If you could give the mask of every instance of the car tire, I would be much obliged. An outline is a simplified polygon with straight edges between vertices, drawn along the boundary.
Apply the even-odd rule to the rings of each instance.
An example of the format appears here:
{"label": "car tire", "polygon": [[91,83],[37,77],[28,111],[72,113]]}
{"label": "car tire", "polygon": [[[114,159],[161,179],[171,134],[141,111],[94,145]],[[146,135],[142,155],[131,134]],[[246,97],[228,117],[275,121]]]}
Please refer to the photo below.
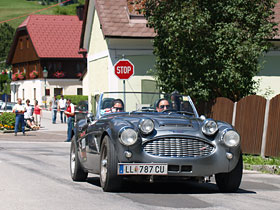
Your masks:
{"label": "car tire", "polygon": [[110,140],[109,136],[105,136],[102,142],[101,148],[100,161],[100,184],[104,192],[113,192],[120,191],[122,187],[122,178],[117,175],[117,169],[118,163],[116,153],[114,148]]}
{"label": "car tire", "polygon": [[236,166],[231,172],[227,173],[220,173],[215,175],[215,177],[216,183],[220,191],[220,192],[227,193],[231,193],[236,192],[239,188],[241,181],[242,177],[243,165],[243,161],[242,154],[240,154],[240,157],[238,162]]}
{"label": "car tire", "polygon": [[77,146],[73,140],[71,141],[70,158],[70,171],[71,177],[73,181],[85,181],[87,179],[88,173],[84,171],[81,165],[78,155]]}

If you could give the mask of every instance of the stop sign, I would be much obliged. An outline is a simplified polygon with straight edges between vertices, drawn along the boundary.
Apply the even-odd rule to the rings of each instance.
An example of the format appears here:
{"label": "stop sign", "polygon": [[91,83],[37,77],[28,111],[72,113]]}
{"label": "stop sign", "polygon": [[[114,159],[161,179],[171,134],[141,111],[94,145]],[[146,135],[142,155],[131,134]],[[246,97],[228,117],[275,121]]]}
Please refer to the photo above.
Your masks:
{"label": "stop sign", "polygon": [[121,59],[123,60],[119,60],[114,66],[115,75],[120,79],[125,80],[130,78],[134,73],[134,65],[128,60]]}

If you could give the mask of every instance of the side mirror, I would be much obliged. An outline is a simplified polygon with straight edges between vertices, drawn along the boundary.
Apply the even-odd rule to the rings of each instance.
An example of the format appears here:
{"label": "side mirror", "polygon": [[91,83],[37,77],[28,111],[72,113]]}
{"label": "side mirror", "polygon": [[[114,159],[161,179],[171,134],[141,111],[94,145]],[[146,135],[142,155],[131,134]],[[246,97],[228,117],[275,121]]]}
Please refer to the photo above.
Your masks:
{"label": "side mirror", "polygon": [[206,121],[206,117],[203,115],[201,115],[200,118],[201,119],[204,121],[205,119]]}
{"label": "side mirror", "polygon": [[92,113],[88,113],[86,118],[88,123],[93,121],[94,119],[94,115]]}

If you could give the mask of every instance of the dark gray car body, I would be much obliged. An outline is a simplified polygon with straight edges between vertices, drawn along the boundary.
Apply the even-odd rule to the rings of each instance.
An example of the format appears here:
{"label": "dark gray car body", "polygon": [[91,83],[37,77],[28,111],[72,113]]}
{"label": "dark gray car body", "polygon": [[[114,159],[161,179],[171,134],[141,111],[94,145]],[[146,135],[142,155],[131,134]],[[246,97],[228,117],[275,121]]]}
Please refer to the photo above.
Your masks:
{"label": "dark gray car body", "polygon": [[[103,139],[107,134],[117,154],[117,159],[119,163],[168,163],[168,173],[167,178],[172,177],[182,178],[205,177],[220,173],[227,173],[234,169],[238,163],[241,152],[240,146],[232,147],[227,147],[221,140],[222,135],[225,130],[235,130],[230,124],[224,122],[218,121],[218,132],[212,136],[207,136],[202,132],[202,128],[204,120],[196,116],[183,115],[175,113],[137,112],[129,113],[114,113],[98,117],[93,120],[88,119],[80,120],[76,125],[76,129],[75,142],[77,146],[79,159],[84,170],[91,173],[100,174],[100,152]],[[119,138],[120,130],[126,127],[133,128],[138,134],[138,140],[133,146],[126,146],[120,143]],[[139,124],[142,119],[149,119],[153,120],[155,127],[153,132],[148,135],[143,135],[139,130]],[[132,157],[128,158],[124,155],[126,150],[132,153]],[[227,159],[227,153],[232,153],[233,159]]]}

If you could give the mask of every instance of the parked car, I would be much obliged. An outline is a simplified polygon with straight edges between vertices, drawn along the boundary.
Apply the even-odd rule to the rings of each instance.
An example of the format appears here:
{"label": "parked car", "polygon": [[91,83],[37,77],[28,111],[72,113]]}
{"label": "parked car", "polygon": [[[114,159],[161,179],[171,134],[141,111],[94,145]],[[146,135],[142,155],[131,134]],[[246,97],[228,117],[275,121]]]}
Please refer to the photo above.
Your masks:
{"label": "parked car", "polygon": [[[230,124],[212,119],[207,119],[203,116],[199,117],[196,109],[190,97],[182,95],[172,95],[155,93],[107,92],[100,95],[95,117],[82,119],[76,123],[76,133],[71,143],[70,156],[70,168],[71,176],[74,181],[82,181],[87,179],[88,173],[100,174],[100,184],[104,191],[122,191],[125,181],[160,182],[184,181],[188,180],[199,182],[210,181],[210,177],[214,175],[217,185],[221,192],[234,192],[238,190],[242,177],[243,164],[240,143],[240,136]],[[121,99],[125,108],[118,113],[113,106],[114,99]],[[159,107],[165,108],[162,113],[157,107],[162,98],[167,99],[168,103]]]}
{"label": "parked car", "polygon": [[7,112],[12,112],[12,110],[16,103],[12,102],[6,102],[8,103],[2,102],[0,102],[0,113]]}

